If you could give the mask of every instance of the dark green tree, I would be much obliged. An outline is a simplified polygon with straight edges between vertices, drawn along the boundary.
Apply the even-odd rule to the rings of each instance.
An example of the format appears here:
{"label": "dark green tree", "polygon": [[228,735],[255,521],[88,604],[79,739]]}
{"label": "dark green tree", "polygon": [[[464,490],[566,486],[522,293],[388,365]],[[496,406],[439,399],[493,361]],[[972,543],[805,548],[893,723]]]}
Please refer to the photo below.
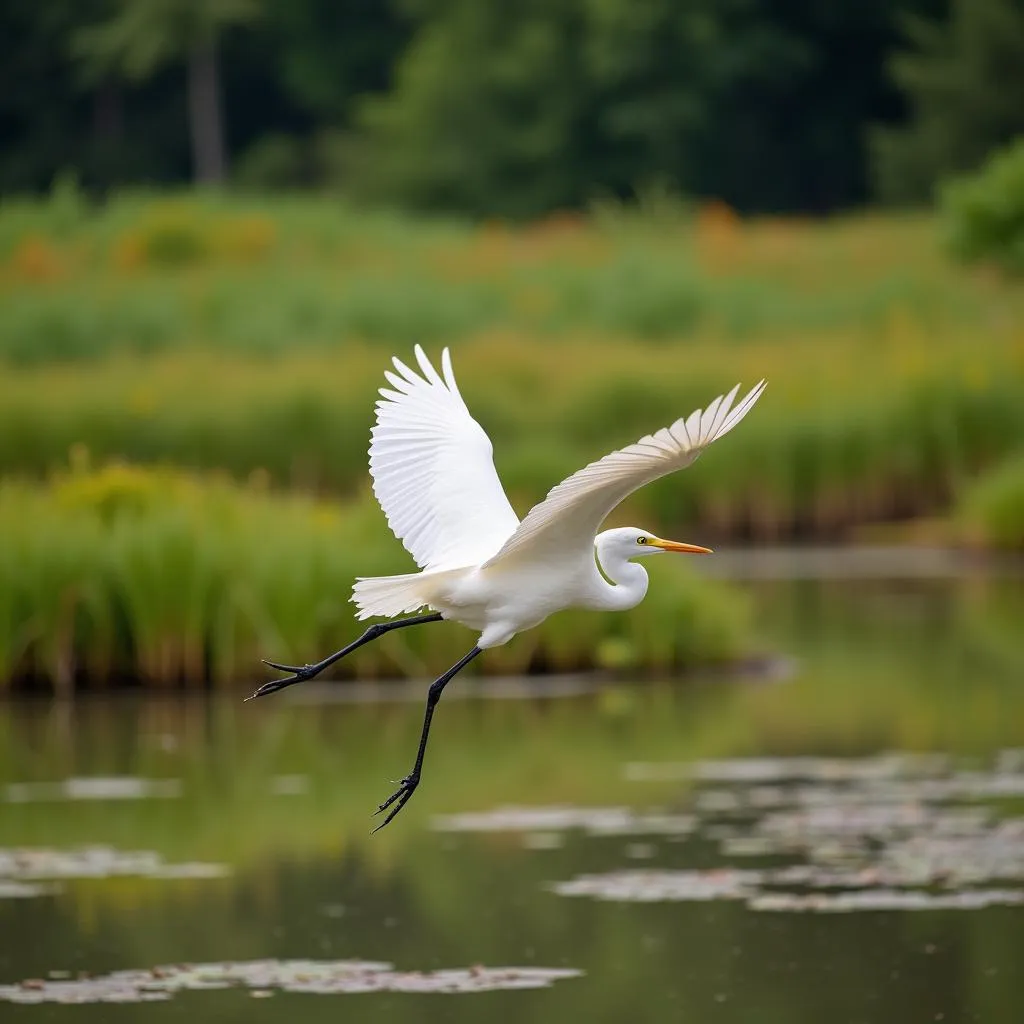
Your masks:
{"label": "dark green tree", "polygon": [[421,0],[412,8],[418,24],[411,43],[398,62],[394,89],[388,95],[365,102],[359,119],[366,135],[354,170],[364,187],[376,196],[424,207],[447,207],[480,213],[523,214],[572,201],[579,169],[572,166],[573,143],[580,129],[584,77],[579,48],[572,45],[583,29],[577,0],[525,0],[516,4],[479,3],[472,0]]}
{"label": "dark green tree", "polygon": [[281,0],[266,7],[266,28],[278,41],[276,61],[282,87],[301,107],[317,117],[341,124],[348,121],[354,101],[365,94],[385,91],[391,85],[391,70],[398,55],[409,41],[412,25],[391,0]]}
{"label": "dark green tree", "polygon": [[8,0],[0,6],[0,190],[7,192],[48,186],[55,174],[82,162],[90,147],[95,119],[87,96],[76,87],[74,71],[65,46],[68,33],[86,17],[96,17],[102,0],[51,0],[43,5],[33,0]]}
{"label": "dark green tree", "polygon": [[[899,116],[899,96],[883,74],[883,55],[896,39],[891,0],[685,0],[528,0],[515,4],[469,0],[411,0],[417,30],[398,64],[393,91],[362,106],[363,162],[355,174],[376,194],[416,205],[511,215],[533,214],[558,206],[583,204],[595,193],[627,194],[655,180],[690,194],[720,197],[744,210],[827,210],[864,200],[867,192],[865,125]],[[899,0],[903,8],[927,12],[943,0]]]}
{"label": "dark green tree", "polygon": [[231,26],[251,23],[260,13],[260,0],[119,0],[116,10],[107,20],[76,30],[72,43],[74,52],[82,58],[88,73],[98,80],[121,76],[130,81],[144,80],[165,64],[184,59],[187,69],[189,126],[195,179],[203,184],[223,182],[227,169],[227,151],[224,138],[218,47],[219,36]]}
{"label": "dark green tree", "polygon": [[911,48],[891,59],[891,75],[906,96],[912,113],[906,126],[876,129],[872,139],[875,173],[879,195],[893,201],[929,199],[936,183],[946,176],[978,166],[991,151],[1024,131],[1024,0],[952,0],[948,18],[941,22],[919,18],[905,18],[905,29]]}

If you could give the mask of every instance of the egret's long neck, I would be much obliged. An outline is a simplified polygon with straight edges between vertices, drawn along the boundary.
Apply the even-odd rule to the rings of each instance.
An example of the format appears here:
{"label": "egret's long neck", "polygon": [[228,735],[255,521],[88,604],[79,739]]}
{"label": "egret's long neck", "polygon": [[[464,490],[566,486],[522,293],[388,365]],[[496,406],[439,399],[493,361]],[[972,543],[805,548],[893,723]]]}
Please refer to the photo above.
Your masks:
{"label": "egret's long neck", "polygon": [[641,565],[603,550],[599,541],[596,550],[598,561],[605,575],[614,585],[601,581],[594,607],[607,610],[627,610],[634,607],[642,601],[648,589],[649,579],[647,572]]}

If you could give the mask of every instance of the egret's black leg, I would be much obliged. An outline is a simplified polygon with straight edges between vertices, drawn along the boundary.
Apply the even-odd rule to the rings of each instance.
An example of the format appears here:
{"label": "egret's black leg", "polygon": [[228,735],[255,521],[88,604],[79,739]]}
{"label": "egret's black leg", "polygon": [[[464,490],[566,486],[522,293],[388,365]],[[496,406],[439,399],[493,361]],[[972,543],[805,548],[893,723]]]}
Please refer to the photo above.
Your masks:
{"label": "egret's black leg", "polygon": [[441,621],[443,617],[439,612],[404,619],[378,623],[370,626],[358,639],[319,662],[302,666],[292,666],[264,660],[269,667],[293,674],[282,679],[269,681],[258,688],[247,700],[267,695],[291,685],[311,679],[342,658],[363,645],[392,630],[430,622]]}
{"label": "egret's black leg", "polygon": [[419,783],[433,712],[447,683],[477,656],[482,653],[479,647],[474,646],[461,660],[431,684],[428,693],[424,718],[419,746],[413,769],[399,784],[399,788],[379,806],[375,814],[380,814],[395,803],[394,807],[381,824],[372,830],[375,832],[387,825],[407,803]]}

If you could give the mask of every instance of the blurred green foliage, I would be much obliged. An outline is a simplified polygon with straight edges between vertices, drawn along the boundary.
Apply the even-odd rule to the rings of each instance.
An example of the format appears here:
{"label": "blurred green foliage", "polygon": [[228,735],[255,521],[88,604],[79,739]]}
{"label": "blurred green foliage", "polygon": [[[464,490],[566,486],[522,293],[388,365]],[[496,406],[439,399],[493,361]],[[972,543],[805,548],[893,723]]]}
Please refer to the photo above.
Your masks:
{"label": "blurred green foliage", "polygon": [[[744,222],[723,206],[690,207],[654,189],[636,209],[605,200],[586,217],[563,215],[523,228],[362,212],[324,198],[241,199],[134,194],[96,208],[67,178],[46,201],[0,205],[0,471],[7,477],[0,492],[0,664],[6,677],[66,688],[134,676],[158,684],[237,681],[259,654],[300,661],[336,646],[353,576],[410,569],[367,491],[366,450],[375,394],[390,353],[454,343],[457,372],[471,408],[494,439],[498,469],[520,513],[581,465],[705,403],[737,382],[771,381],[754,417],[687,471],[640,490],[608,524],[634,523],[694,541],[846,536],[865,523],[945,512],[974,476],[1024,447],[1022,293],[1006,280],[962,273],[935,249],[932,219],[867,217],[811,225],[780,219]],[[747,649],[740,604],[673,574],[635,617],[562,616],[489,658],[489,671],[675,665],[730,658]],[[459,631],[424,631],[370,648],[347,672],[422,674],[460,655]],[[115,460],[169,468],[88,470]],[[189,471],[222,474],[214,481],[191,480]]]}
{"label": "blurred green foliage", "polygon": [[909,102],[911,117],[905,125],[878,128],[873,136],[876,187],[881,197],[896,202],[930,200],[936,185],[947,177],[977,168],[993,150],[1024,132],[1024,0],[952,0],[941,22],[902,12],[909,49],[891,58],[892,75]]}
{"label": "blurred green foliage", "polygon": [[[882,55],[895,40],[892,3],[832,2],[826,15],[813,4],[744,0],[563,0],[506,5],[468,0],[420,0],[411,6],[416,18],[414,33],[397,61],[393,88],[361,105],[357,127],[362,129],[352,168],[352,183],[370,195],[419,207],[467,210],[475,214],[530,216],[558,207],[576,207],[603,190],[621,196],[658,181],[669,182],[688,194],[720,197],[742,210],[827,210],[865,198],[863,143],[853,125],[898,115],[895,92],[882,73]],[[931,13],[933,3],[900,3],[902,9]]]}
{"label": "blurred green foliage", "polygon": [[[670,0],[557,0],[510,5],[497,0],[264,0],[258,5],[232,0],[196,4],[195,0],[52,0],[47,4],[10,0],[0,12],[0,193],[45,188],[57,172],[76,170],[91,189],[127,183],[183,181],[190,173],[188,110],[195,140],[198,111],[223,108],[226,135],[242,181],[270,186],[319,184],[476,213],[526,215],[585,202],[604,192],[623,196],[662,181],[689,195],[718,196],[740,209],[825,211],[860,203],[870,196],[865,131],[872,123],[901,124],[906,114],[900,90],[885,71],[884,59],[900,42],[898,15],[943,16],[943,0],[835,0],[825,7],[810,0],[701,0],[682,5]],[[194,67],[200,33],[218,64],[219,104],[211,83],[200,100],[187,107],[182,62]],[[986,99],[998,106],[1002,85]]]}
{"label": "blurred green foliage", "polygon": [[[339,506],[268,494],[257,480],[242,488],[219,479],[201,480],[171,470],[112,465],[92,472],[79,451],[76,467],[42,486],[0,481],[0,688],[18,681],[68,692],[78,681],[97,689],[130,678],[150,687],[223,685],[251,678],[261,656],[297,663],[328,653],[356,635],[347,601],[354,577],[408,571],[415,567],[390,535],[374,501],[367,499]],[[747,651],[743,604],[723,588],[700,584],[676,561],[675,571],[660,571],[642,616],[565,612],[487,657],[484,672],[567,671],[610,666],[602,653],[609,650],[616,666],[655,671],[734,660]],[[355,653],[341,666],[344,676],[433,675],[465,653],[473,639],[463,628],[447,625],[395,632]]]}
{"label": "blurred green foliage", "polygon": [[[366,0],[338,5],[330,0],[97,0],[10,1],[0,12],[0,193],[46,188],[58,174],[73,172],[94,190],[138,182],[181,182],[192,167],[201,180],[219,180],[231,149],[240,186],[269,188],[324,186],[362,197],[486,216],[532,217],[556,208],[579,208],[601,195],[630,196],[662,184],[688,195],[720,198],[742,211],[832,211],[873,199],[922,201],[945,177],[977,167],[989,152],[1023,131],[1024,7],[1016,0],[837,0],[825,7],[807,0],[552,0],[508,5],[496,0]],[[183,77],[191,99],[183,104]]]}
{"label": "blurred green foliage", "polygon": [[588,217],[555,217],[520,231],[496,224],[474,229],[459,220],[411,220],[360,211],[345,203],[299,196],[270,200],[128,194],[101,206],[90,205],[68,180],[45,202],[9,201],[0,205],[0,294],[6,314],[0,321],[0,358],[15,365],[195,346],[245,353],[294,353],[299,347],[333,348],[350,341],[454,340],[499,327],[540,334],[586,331],[594,336],[676,341],[713,334],[726,343],[774,333],[850,329],[877,331],[899,316],[929,327],[985,324],[999,310],[1017,316],[1024,305],[1011,291],[996,294],[957,274],[929,252],[931,225],[927,219],[839,221],[816,228],[786,221],[738,222],[732,213],[696,212],[666,196],[634,211],[605,202]]}
{"label": "blurred green foliage", "polygon": [[942,511],[963,480],[1019,447],[1024,434],[1021,347],[1024,295],[1007,282],[965,275],[934,250],[934,222],[925,218],[862,218],[812,225],[783,220],[743,222],[719,206],[692,209],[654,191],[639,210],[604,202],[587,218],[561,216],[524,229],[369,214],[329,200],[294,197],[272,201],[129,196],[95,209],[67,184],[46,202],[0,206],[0,361],[0,471],[40,478],[66,462],[71,446],[83,444],[98,462],[118,458],[228,471],[239,481],[258,471],[274,485],[353,497],[364,487],[372,404],[390,353],[451,343],[466,399],[494,439],[499,470],[520,512],[584,463],[702,405],[737,382],[771,381],[751,426],[732,435],[690,471],[642,490],[622,513],[655,529],[700,528],[708,537],[836,536],[863,522]]}
{"label": "blurred green foliage", "polygon": [[992,263],[1011,275],[1024,277],[1024,133],[1012,145],[993,154],[977,173],[948,183],[943,192],[942,203],[949,244],[954,254],[966,261]]}
{"label": "blurred green foliage", "polygon": [[968,539],[995,549],[1024,551],[1024,453],[1019,453],[998,464],[971,484],[962,497],[959,508],[959,520]]}
{"label": "blurred green foliage", "polygon": [[[1020,446],[1024,438],[1021,364],[1008,354],[979,361],[969,343],[931,367],[926,345],[887,355],[881,343],[868,361],[872,370],[848,387],[862,357],[822,353],[808,344],[783,352],[746,351],[716,358],[714,350],[695,353],[693,359],[667,357],[660,347],[604,345],[598,352],[581,343],[547,344],[522,338],[514,342],[466,342],[456,354],[459,378],[472,409],[494,439],[498,469],[521,514],[559,480],[593,459],[708,401],[740,379],[751,385],[763,371],[773,383],[747,430],[736,432],[687,472],[642,489],[619,514],[657,529],[700,528],[708,536],[835,536],[862,522],[941,511],[960,481]],[[138,462],[167,461],[197,469],[224,469],[242,481],[255,470],[277,485],[350,496],[364,488],[373,396],[387,359],[362,347],[340,355],[254,361],[204,355],[112,363],[83,377],[78,369],[7,373],[0,382],[0,467],[39,477],[65,461],[69,447],[83,442],[98,461],[121,456]],[[798,375],[785,369],[793,357],[806,360]]]}

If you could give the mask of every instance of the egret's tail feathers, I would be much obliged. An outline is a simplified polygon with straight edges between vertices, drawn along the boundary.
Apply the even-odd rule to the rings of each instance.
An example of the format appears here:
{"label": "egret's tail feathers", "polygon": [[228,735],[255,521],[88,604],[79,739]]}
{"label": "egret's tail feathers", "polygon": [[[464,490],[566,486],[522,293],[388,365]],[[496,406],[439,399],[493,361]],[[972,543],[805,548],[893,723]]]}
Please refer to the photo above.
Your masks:
{"label": "egret's tail feathers", "polygon": [[354,586],[351,600],[358,606],[357,619],[361,620],[375,616],[393,617],[405,613],[413,612],[430,603],[433,587],[432,573],[415,573],[385,577],[358,578]]}

